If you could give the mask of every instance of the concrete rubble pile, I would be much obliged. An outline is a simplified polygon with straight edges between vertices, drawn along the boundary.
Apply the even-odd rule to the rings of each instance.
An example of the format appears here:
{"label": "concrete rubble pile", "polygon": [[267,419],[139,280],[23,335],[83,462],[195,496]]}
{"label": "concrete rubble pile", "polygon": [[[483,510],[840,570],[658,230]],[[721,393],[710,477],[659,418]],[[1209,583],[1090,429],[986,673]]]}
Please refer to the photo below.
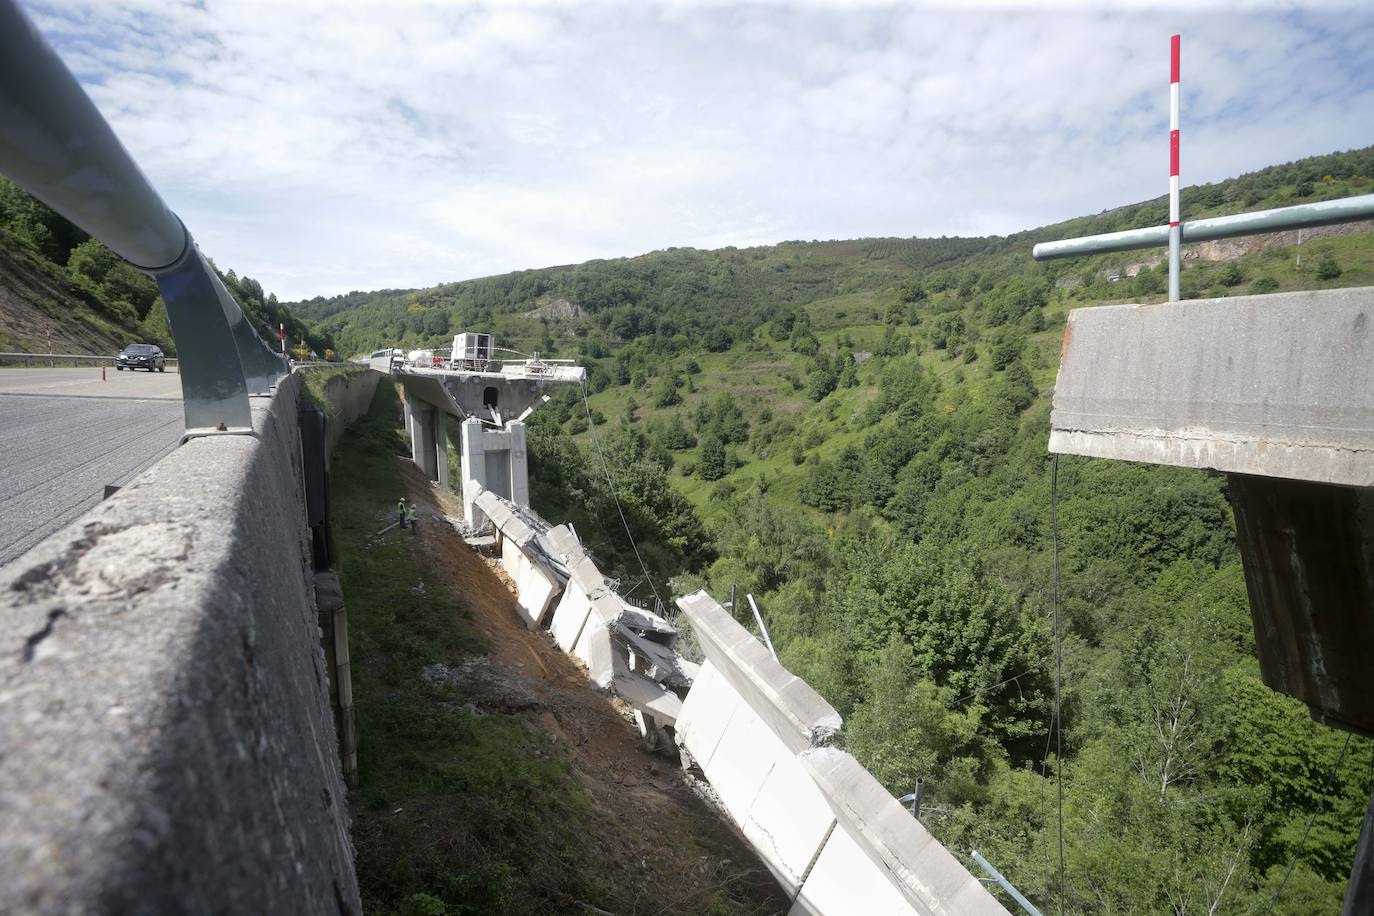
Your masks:
{"label": "concrete rubble pile", "polygon": [[683,765],[703,772],[720,806],[794,900],[790,914],[1005,914],[995,897],[850,755],[829,745],[842,728],[841,716],[804,681],[784,669],[760,643],[703,591],[676,601],[699,641],[706,659],[698,665],[677,654],[678,630],[660,615],[629,604],[601,572],[569,525],[552,526],[531,510],[484,489],[472,501],[493,527],[502,565],[514,583],[519,611],[529,628],[546,628],[560,647],[583,662],[595,687],[632,706],[646,747],[680,755]]}

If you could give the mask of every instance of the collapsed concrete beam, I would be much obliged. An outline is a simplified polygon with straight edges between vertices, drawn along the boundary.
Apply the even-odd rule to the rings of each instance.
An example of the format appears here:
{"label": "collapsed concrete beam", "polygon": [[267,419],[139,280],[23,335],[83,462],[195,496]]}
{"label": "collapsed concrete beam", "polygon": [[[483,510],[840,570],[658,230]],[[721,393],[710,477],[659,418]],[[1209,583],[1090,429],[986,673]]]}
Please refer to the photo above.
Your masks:
{"label": "collapsed concrete beam", "polygon": [[690,622],[706,657],[758,713],[793,753],[828,743],[842,726],[841,716],[813,688],[781,666],[765,648],[703,590],[679,599],[677,603]]}
{"label": "collapsed concrete beam", "polygon": [[[772,874],[789,893],[796,892],[835,825],[835,817],[794,753],[759,712],[708,658],[687,696],[675,726],[677,740],[703,772],[723,808],[766,864]],[[833,913],[866,911],[837,909]]]}
{"label": "collapsed concrete beam", "polygon": [[682,700],[674,693],[664,688],[649,678],[635,672],[619,672],[613,676],[610,687],[611,691],[639,711],[652,716],[657,722],[671,726],[676,723],[681,714]]}
{"label": "collapsed concrete beam", "polygon": [[492,523],[500,534],[502,566],[515,583],[518,609],[527,626],[533,629],[545,625],[554,600],[563,589],[563,580],[539,547],[537,533],[514,506],[489,490],[482,490],[472,502]]}
{"label": "collapsed concrete beam", "polygon": [[[919,914],[979,915],[1007,913],[983,885],[850,754],[833,748],[817,748],[803,752],[799,759],[837,817],[837,835],[842,831]],[[843,843],[831,837],[801,892],[814,912],[840,912],[826,903],[834,895],[845,911],[875,912],[875,909],[853,908],[852,896],[860,882],[854,881],[854,863],[844,856]],[[832,870],[826,856],[834,855],[844,866]]]}
{"label": "collapsed concrete beam", "polygon": [[1374,486],[1374,288],[1355,288],[1146,305],[1118,305],[1074,310],[1069,316],[1054,398],[1050,451],[1364,487]]}
{"label": "collapsed concrete beam", "polygon": [[492,491],[484,489],[473,499],[473,503],[488,517],[505,538],[510,540],[523,549],[535,539],[535,531],[518,516],[509,503]]}
{"label": "collapsed concrete beam", "polygon": [[624,624],[624,616],[615,623],[613,630],[613,637],[623,644],[625,648],[644,660],[645,664],[651,667],[654,679],[669,686],[686,687],[691,684],[691,677],[681,665],[681,659],[673,649],[652,640],[645,638]]}

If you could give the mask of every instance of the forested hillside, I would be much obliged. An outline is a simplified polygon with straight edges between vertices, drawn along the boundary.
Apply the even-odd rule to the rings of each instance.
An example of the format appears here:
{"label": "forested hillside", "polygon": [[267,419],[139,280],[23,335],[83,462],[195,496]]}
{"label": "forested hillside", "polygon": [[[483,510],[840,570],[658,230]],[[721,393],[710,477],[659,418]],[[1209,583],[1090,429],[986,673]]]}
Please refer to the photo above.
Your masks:
{"label": "forested hillside", "polygon": [[[129,343],[140,341],[158,344],[171,355],[176,351],[156,282],[0,175],[0,351],[47,352],[50,334],[54,352],[111,356]],[[306,340],[306,348],[322,355],[334,344],[297,318],[249,276],[239,277],[232,270],[219,275],[265,341],[276,348],[279,324],[284,323],[292,341]]]}
{"label": "forested hillside", "polygon": [[[926,779],[929,826],[956,851],[981,850],[1033,898],[1051,907],[1059,889],[1056,775],[1063,775],[1067,912],[1263,912],[1282,884],[1276,913],[1337,912],[1374,773],[1371,742],[1312,723],[1303,706],[1262,686],[1224,476],[1067,457],[1056,467],[1047,452],[1049,402],[1067,310],[1111,301],[1162,301],[1166,276],[1161,251],[1035,264],[1028,255],[1034,241],[1164,223],[1164,198],[1005,238],[818,241],[706,252],[688,249],[499,276],[423,290],[362,293],[295,306],[333,332],[346,354],[387,344],[440,345],[455,330],[489,330],[515,350],[577,357],[592,368],[587,402],[573,391],[535,415],[531,440],[537,505],[550,519],[571,519],[603,559],[618,563],[633,598],[706,587],[721,599],[735,586],[758,597],[783,660],[846,714],[845,743],[897,795]],[[1189,247],[1182,279],[1185,298],[1374,283],[1374,238],[1363,225]],[[1374,191],[1374,148],[1309,159],[1183,192],[1187,218]],[[1057,487],[1064,675],[1062,755],[1053,728],[1051,493]],[[603,473],[603,457],[652,578],[643,582]]]}

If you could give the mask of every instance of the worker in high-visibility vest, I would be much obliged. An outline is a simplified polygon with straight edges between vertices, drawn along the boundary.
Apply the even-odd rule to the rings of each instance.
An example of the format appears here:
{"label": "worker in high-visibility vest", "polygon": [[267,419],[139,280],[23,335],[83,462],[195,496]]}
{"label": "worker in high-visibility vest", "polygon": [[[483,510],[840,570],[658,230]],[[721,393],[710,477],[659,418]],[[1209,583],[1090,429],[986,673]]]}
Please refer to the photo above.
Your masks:
{"label": "worker in high-visibility vest", "polygon": [[400,497],[397,505],[398,513],[398,522],[400,528],[407,528],[407,518],[408,516],[406,503],[404,497]]}
{"label": "worker in high-visibility vest", "polygon": [[407,517],[413,534],[418,530],[418,516],[416,504],[412,501],[409,505],[407,513]]}

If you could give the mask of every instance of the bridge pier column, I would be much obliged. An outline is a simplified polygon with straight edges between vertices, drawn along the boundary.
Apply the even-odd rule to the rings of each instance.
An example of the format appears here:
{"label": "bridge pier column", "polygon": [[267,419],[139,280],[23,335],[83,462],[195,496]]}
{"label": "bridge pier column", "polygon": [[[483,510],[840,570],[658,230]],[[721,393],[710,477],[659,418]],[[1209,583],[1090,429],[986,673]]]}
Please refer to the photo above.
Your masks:
{"label": "bridge pier column", "polygon": [[473,504],[479,493],[486,488],[486,459],[483,441],[483,430],[481,421],[475,418],[468,418],[461,424],[461,457],[462,495],[465,523],[474,531],[486,522],[486,516]]}
{"label": "bridge pier column", "polygon": [[414,413],[414,434],[412,440],[412,458],[429,480],[436,480],[435,416],[438,410],[425,404],[417,404]]}
{"label": "bridge pier column", "polygon": [[436,473],[433,478],[437,480],[441,489],[447,490],[449,483],[448,479],[447,420],[446,412],[436,409],[435,413],[434,436],[434,456]]}
{"label": "bridge pier column", "polygon": [[524,422],[515,421],[508,424],[509,446],[510,499],[518,506],[529,506],[528,466],[526,444],[526,431]]}
{"label": "bridge pier column", "polygon": [[410,397],[404,397],[402,402],[404,410],[404,426],[406,434],[411,443],[412,449],[412,458],[414,455],[414,444],[417,437],[415,427],[415,420],[413,402]]}

